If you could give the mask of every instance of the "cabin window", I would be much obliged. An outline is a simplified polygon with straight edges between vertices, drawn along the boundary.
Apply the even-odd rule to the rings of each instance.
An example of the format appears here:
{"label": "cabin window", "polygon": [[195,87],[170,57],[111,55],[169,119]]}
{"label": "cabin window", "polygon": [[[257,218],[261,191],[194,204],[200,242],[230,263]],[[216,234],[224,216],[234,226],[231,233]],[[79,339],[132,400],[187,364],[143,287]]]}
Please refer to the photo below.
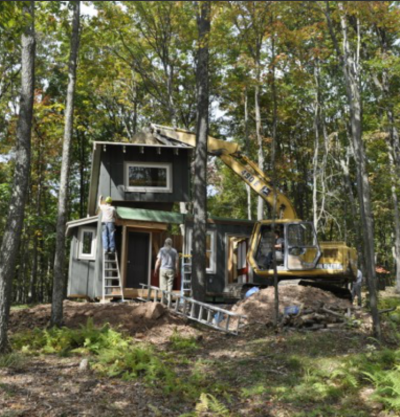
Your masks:
{"label": "cabin window", "polygon": [[[206,273],[210,274],[214,274],[217,272],[216,261],[216,231],[207,231],[206,240]],[[193,229],[187,229],[187,245],[185,249],[185,254],[191,254],[193,249],[192,244],[193,238],[192,240],[193,233]]]}
{"label": "cabin window", "polygon": [[125,165],[125,187],[127,191],[136,192],[145,192],[172,193],[172,165],[168,163],[158,163],[136,162],[127,162]]}
{"label": "cabin window", "polygon": [[81,228],[79,233],[78,254],[78,259],[90,260],[94,260],[96,253],[96,230],[93,228]]}

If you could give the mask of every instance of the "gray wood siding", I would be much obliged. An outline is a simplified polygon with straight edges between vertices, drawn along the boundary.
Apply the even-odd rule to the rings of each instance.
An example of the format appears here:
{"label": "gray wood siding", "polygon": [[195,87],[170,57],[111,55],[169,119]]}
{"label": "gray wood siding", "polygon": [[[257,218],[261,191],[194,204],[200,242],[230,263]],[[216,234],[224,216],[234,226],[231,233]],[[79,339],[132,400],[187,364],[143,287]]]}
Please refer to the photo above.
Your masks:
{"label": "gray wood siding", "polygon": [[92,298],[91,289],[94,277],[95,267],[95,260],[83,260],[77,258],[78,248],[78,228],[77,228],[71,240],[71,246],[70,261],[68,279],[68,290],[67,292],[68,296],[73,295],[85,295]]}
{"label": "gray wood siding", "polygon": [[[162,153],[158,154],[157,148],[151,147],[143,147],[144,153],[141,153],[139,147],[126,147],[126,151],[124,154],[122,146],[107,146],[105,153],[102,148],[99,188],[99,195],[107,196],[111,196],[113,200],[119,201],[156,202],[162,203],[185,202],[190,201],[190,150],[184,149],[179,149],[179,155],[175,154],[174,149],[168,148],[160,148]],[[172,193],[133,192],[126,192],[124,188],[124,168],[125,162],[145,162],[168,163],[172,164]]]}

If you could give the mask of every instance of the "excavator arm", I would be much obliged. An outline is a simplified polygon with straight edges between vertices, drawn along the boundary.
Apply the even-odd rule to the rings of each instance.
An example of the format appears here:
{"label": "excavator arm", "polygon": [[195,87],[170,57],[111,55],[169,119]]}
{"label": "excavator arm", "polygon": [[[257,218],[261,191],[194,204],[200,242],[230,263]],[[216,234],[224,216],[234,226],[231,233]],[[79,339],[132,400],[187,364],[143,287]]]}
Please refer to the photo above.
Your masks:
{"label": "excavator arm", "polygon": [[[277,218],[286,219],[297,219],[297,215],[295,210],[288,198],[274,187],[271,183],[271,181],[259,167],[245,155],[240,152],[239,144],[225,141],[208,136],[207,147],[208,154],[218,157],[236,174],[258,194],[271,208],[276,207]],[[152,124],[151,127],[155,133],[178,142],[184,143],[194,147],[196,146],[196,136],[192,133],[185,130],[157,125]]]}

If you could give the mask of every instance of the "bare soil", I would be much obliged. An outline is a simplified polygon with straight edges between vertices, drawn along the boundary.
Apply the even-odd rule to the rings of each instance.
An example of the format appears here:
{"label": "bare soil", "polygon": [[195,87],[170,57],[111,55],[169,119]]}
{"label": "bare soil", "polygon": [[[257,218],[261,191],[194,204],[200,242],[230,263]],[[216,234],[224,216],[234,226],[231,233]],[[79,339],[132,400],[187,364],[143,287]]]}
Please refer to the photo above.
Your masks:
{"label": "bare soil", "polygon": [[[347,300],[341,299],[330,293],[317,288],[293,285],[279,287],[279,311],[283,315],[285,307],[296,306],[305,309],[310,309],[315,310],[323,306],[330,308],[346,309],[351,307],[351,303]],[[237,303],[232,309],[235,313],[246,315],[249,323],[273,324],[275,306],[274,302],[275,296],[273,287],[269,287],[251,295],[250,297]]]}
{"label": "bare soil", "polygon": [[[100,327],[108,323],[113,327],[138,339],[142,339],[154,343],[162,343],[168,340],[173,333],[177,331],[184,336],[194,335],[198,334],[188,323],[186,319],[174,315],[159,303],[108,303],[104,304],[87,302],[64,301],[64,325],[69,328],[76,328],[87,323],[88,319],[92,319],[95,325]],[[46,327],[50,320],[51,312],[51,304],[45,304],[26,309],[11,311],[9,328],[13,332],[20,332],[29,329]]]}

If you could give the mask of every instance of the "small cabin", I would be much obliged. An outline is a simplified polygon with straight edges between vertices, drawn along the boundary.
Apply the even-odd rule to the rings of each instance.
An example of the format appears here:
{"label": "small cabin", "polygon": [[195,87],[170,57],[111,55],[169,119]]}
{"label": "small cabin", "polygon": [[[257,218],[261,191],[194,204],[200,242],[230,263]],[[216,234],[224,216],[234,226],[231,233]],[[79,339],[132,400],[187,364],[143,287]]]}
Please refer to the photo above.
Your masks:
{"label": "small cabin", "polygon": [[[71,239],[68,281],[68,297],[102,298],[102,276],[103,254],[101,234],[102,230],[101,220],[97,212],[99,196],[111,196],[117,213],[116,228],[116,246],[125,298],[136,298],[141,283],[159,286],[158,277],[153,273],[157,255],[167,237],[173,238],[173,245],[180,254],[191,255],[193,220],[192,215],[183,215],[172,210],[177,203],[191,202],[191,179],[190,170],[193,150],[190,146],[156,134],[143,133],[136,136],[132,143],[94,142],[93,150],[88,210],[88,218],[72,221],[67,224],[67,234]],[[251,282],[246,259],[248,244],[254,222],[243,220],[210,218],[207,224],[207,270],[206,291],[209,297],[214,299],[226,293],[231,285]],[[174,290],[178,292],[181,288],[181,275],[174,283]]]}

